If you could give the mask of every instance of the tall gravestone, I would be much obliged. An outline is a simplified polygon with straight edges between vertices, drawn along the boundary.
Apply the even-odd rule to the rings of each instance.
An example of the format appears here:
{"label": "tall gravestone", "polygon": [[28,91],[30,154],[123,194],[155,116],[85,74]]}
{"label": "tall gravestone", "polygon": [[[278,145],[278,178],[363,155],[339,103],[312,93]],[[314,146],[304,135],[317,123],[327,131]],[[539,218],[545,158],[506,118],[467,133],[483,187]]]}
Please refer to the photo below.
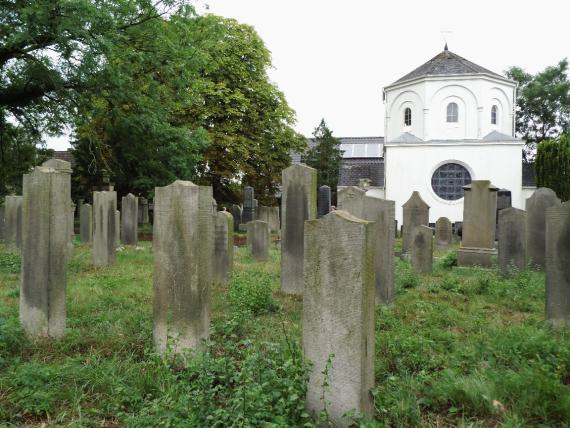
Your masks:
{"label": "tall gravestone", "polygon": [[254,199],[253,202],[253,220],[257,220],[258,219],[258,215],[259,201],[256,199]]}
{"label": "tall gravestone", "polygon": [[270,234],[268,222],[256,220],[247,224],[247,246],[250,252],[257,261],[265,261],[269,259]]}
{"label": "tall gravestone", "polygon": [[92,206],[89,204],[82,204],[80,207],[80,239],[82,243],[87,243],[92,241],[93,229],[93,221]]}
{"label": "tall gravestone", "polygon": [[497,198],[497,187],[493,186],[489,180],[473,180],[470,185],[464,186],[464,205],[462,239],[458,254],[458,266],[477,266],[490,267],[497,252],[494,247],[496,229],[495,225]]}
{"label": "tall gravestone", "polygon": [[[7,250],[11,252],[19,252],[22,245],[22,212],[23,196],[5,196],[5,241]],[[66,214],[65,218],[67,218]]]}
{"label": "tall gravestone", "polygon": [[303,346],[305,358],[312,363],[307,390],[306,405],[311,414],[316,418],[325,406],[323,399],[323,384],[329,383],[324,391],[327,411],[335,427],[349,427],[353,421],[345,415],[350,409],[372,417],[374,411],[371,392],[374,386],[374,358],[375,354],[374,297],[375,293],[373,256],[374,244],[372,223],[359,219],[344,211],[334,211],[320,219],[305,222],[305,229],[303,320]]}
{"label": "tall gravestone", "polygon": [[432,272],[433,264],[433,231],[430,227],[423,225],[415,227],[411,234],[410,251],[410,258],[411,264],[414,270],[419,273],[427,273]]}
{"label": "tall gravestone", "polygon": [[2,200],[1,202],[0,200],[0,241],[4,241],[5,239],[5,207]]}
{"label": "tall gravestone", "polygon": [[367,192],[356,186],[350,186],[348,187],[344,187],[338,190],[337,199],[337,209],[346,211],[350,213],[358,218],[363,218],[364,198]]}
{"label": "tall gravestone", "polygon": [[279,232],[280,228],[279,207],[259,206],[258,211],[257,219],[266,222],[269,226],[270,231],[275,232]]}
{"label": "tall gravestone", "polygon": [[435,236],[436,246],[441,249],[445,249],[451,246],[453,238],[452,228],[452,224],[450,220],[446,217],[441,217],[436,221],[435,228]]}
{"label": "tall gravestone", "polygon": [[565,204],[552,206],[546,209],[546,319],[556,327],[570,325],[570,203],[566,202]]}
{"label": "tall gravestone", "polygon": [[188,181],[176,181],[170,185],[155,188],[153,236],[154,263],[153,338],[155,346],[159,352],[163,353],[170,347],[177,354],[189,349],[198,349],[202,341],[208,338],[210,317],[210,298],[212,278],[212,263],[211,259],[213,242],[212,188],[208,186],[198,186]]}
{"label": "tall gravestone", "polygon": [[[70,195],[68,204],[69,210],[66,216],[68,223],[69,251],[71,252],[73,248],[74,232],[74,226],[76,205],[72,201]],[[58,172],[71,175],[72,171],[71,165],[69,162],[59,159],[54,158],[50,158],[42,164],[43,167],[52,168]]]}
{"label": "tall gravestone", "polygon": [[317,206],[317,217],[319,218],[327,214],[331,211],[331,189],[328,185],[324,185],[319,187],[318,191]]}
{"label": "tall gravestone", "polygon": [[214,223],[214,241],[213,246],[214,250],[213,263],[213,281],[219,284],[226,284],[233,267],[234,245],[233,235],[234,231],[232,214],[226,211],[220,211],[215,214]]}
{"label": "tall gravestone", "polygon": [[529,262],[542,268],[545,268],[545,233],[546,225],[545,221],[546,213],[546,209],[552,206],[560,206],[560,200],[554,191],[548,188],[543,187],[537,189],[530,198],[526,199],[527,223],[527,255]]}
{"label": "tall gravestone", "polygon": [[139,197],[138,200],[138,223],[141,224],[148,224],[149,222],[149,203],[147,199],[143,197]]}
{"label": "tall gravestone", "polygon": [[120,243],[121,227],[121,212],[118,210],[116,210],[115,215],[115,232],[116,230],[115,237],[115,247],[120,247],[121,241]]}
{"label": "tall gravestone", "polygon": [[246,224],[251,221],[255,220],[254,192],[253,187],[247,185],[244,189],[244,198],[242,216],[242,224]]}
{"label": "tall gravestone", "polygon": [[93,211],[94,219],[92,256],[94,266],[107,266],[115,263],[116,251],[116,244],[118,231],[117,226],[116,208],[117,204],[116,195],[116,191],[97,191],[93,193]]}
{"label": "tall gravestone", "polygon": [[121,210],[121,240],[123,244],[136,246],[138,243],[138,198],[133,195],[130,192],[126,197],[122,197]]}
{"label": "tall gravestone", "polygon": [[26,334],[31,337],[63,337],[65,330],[66,267],[69,257],[69,222],[70,208],[69,204],[71,191],[70,173],[59,172],[52,168],[42,166],[23,176],[23,191],[22,222],[23,233],[20,302],[20,321]]}
{"label": "tall gravestone", "polygon": [[76,205],[72,202],[71,201],[70,207],[69,218],[68,222],[69,228],[69,236],[71,241],[73,241],[75,236],[75,221]]}
{"label": "tall gravestone", "polygon": [[418,226],[423,225],[428,226],[429,222],[429,206],[421,197],[418,191],[414,191],[408,201],[403,204],[403,219],[402,242],[402,251],[405,253],[409,252],[413,230]]}
{"label": "tall gravestone", "polygon": [[303,291],[304,230],[304,221],[316,219],[317,170],[302,164],[294,164],[282,171],[282,203],[281,278],[281,289],[284,293],[302,295]]}
{"label": "tall gravestone", "polygon": [[499,270],[502,275],[508,275],[511,271],[514,268],[520,271],[524,270],[526,266],[526,225],[527,213],[523,210],[512,208],[505,208],[499,211],[498,240],[498,262]]}
{"label": "tall gravestone", "polygon": [[240,226],[242,222],[242,207],[236,204],[232,204],[229,209],[229,211],[233,217],[233,222],[234,232],[238,232]]}

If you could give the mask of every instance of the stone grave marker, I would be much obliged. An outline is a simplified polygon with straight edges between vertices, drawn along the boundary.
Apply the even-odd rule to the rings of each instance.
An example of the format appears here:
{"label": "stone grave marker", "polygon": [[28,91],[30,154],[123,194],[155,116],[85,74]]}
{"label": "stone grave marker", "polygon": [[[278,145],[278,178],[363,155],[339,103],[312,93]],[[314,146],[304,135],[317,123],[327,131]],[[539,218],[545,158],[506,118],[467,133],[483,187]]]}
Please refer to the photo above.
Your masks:
{"label": "stone grave marker", "polygon": [[255,214],[254,189],[250,186],[246,186],[244,189],[244,200],[242,214],[242,222],[244,225],[251,221],[255,220]]}
{"label": "stone grave marker", "polygon": [[92,241],[93,229],[93,221],[92,206],[89,204],[83,204],[80,208],[80,239],[82,243],[87,243]]}
{"label": "stone grave marker", "polygon": [[403,204],[403,218],[402,241],[402,251],[405,253],[409,252],[413,231],[418,226],[423,225],[427,226],[429,222],[429,205],[423,201],[418,191],[414,191],[408,201]]}
{"label": "stone grave marker", "polygon": [[452,228],[452,224],[450,220],[446,217],[441,217],[436,221],[435,228],[435,236],[436,246],[441,249],[446,249],[450,247],[452,243],[453,237]]}
{"label": "stone grave marker", "polygon": [[338,200],[337,209],[346,211],[350,213],[358,218],[363,218],[363,212],[364,196],[366,195],[366,191],[358,187],[354,186],[347,186],[349,187],[344,187],[338,190],[337,198]]}
{"label": "stone grave marker", "polygon": [[213,261],[213,281],[220,284],[226,284],[233,268],[234,244],[233,235],[234,231],[232,214],[226,211],[220,211],[215,214],[214,223],[214,241],[213,246],[214,250]]}
{"label": "stone grave marker", "polygon": [[267,206],[258,206],[258,214],[257,219],[268,223],[270,231],[275,232],[279,232],[280,228],[279,207]]}
{"label": "stone grave marker", "polygon": [[319,187],[318,191],[317,208],[317,217],[319,218],[327,214],[331,211],[331,189],[328,185],[324,185]]}
{"label": "stone grave marker", "polygon": [[546,209],[552,206],[560,206],[561,202],[554,191],[548,188],[543,187],[537,189],[530,198],[526,199],[527,223],[527,253],[528,261],[534,265],[545,268],[545,236],[546,222],[545,224]]}
{"label": "stone grave marker", "polygon": [[512,208],[505,208],[499,211],[498,242],[498,264],[499,270],[502,275],[506,275],[510,274],[513,268],[521,271],[526,268],[526,225],[527,213],[523,210]]}
{"label": "stone grave marker", "polygon": [[122,197],[121,210],[122,208],[121,219],[121,240],[123,244],[136,246],[138,243],[138,214],[139,210],[138,205],[138,198],[130,193],[126,196]]}
{"label": "stone grave marker", "polygon": [[115,262],[117,242],[118,226],[117,222],[116,209],[117,204],[115,191],[97,191],[93,193],[93,213],[94,217],[93,234],[93,262],[94,266],[108,266]]}
{"label": "stone grave marker", "polygon": [[4,241],[5,239],[5,206],[1,200],[0,202],[0,241]]}
{"label": "stone grave marker", "polygon": [[242,210],[241,206],[236,204],[232,204],[229,209],[229,211],[233,217],[233,222],[234,232],[238,232],[240,226],[242,222]]}
{"label": "stone grave marker", "polygon": [[411,264],[414,270],[419,273],[428,273],[432,272],[433,266],[433,229],[424,225],[420,225],[415,227],[411,235],[410,250],[410,258]]}
{"label": "stone grave marker", "polygon": [[[16,253],[20,251],[22,244],[22,212],[23,196],[5,196],[5,239],[6,249],[10,252]],[[64,217],[67,219],[68,214]]]}
{"label": "stone grave marker", "polygon": [[247,246],[250,252],[257,261],[267,261],[269,258],[270,236],[269,226],[267,222],[259,220],[255,220],[247,224]]}

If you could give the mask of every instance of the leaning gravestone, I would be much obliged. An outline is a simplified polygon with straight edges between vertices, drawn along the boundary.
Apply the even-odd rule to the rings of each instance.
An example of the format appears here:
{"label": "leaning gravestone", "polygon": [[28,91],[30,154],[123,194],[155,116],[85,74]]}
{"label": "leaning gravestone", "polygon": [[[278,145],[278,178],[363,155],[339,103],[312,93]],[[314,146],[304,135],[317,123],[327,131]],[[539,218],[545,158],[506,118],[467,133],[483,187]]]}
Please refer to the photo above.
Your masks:
{"label": "leaning gravestone", "polygon": [[427,226],[429,222],[429,205],[423,201],[418,191],[414,191],[408,201],[403,204],[403,219],[402,242],[402,252],[406,253],[409,252],[413,230],[418,226],[423,225]]}
{"label": "leaning gravestone", "polygon": [[554,191],[548,188],[543,187],[537,189],[530,198],[526,199],[527,223],[527,255],[529,262],[542,268],[545,268],[545,223],[546,209],[552,206],[560,206],[560,200]]}
{"label": "leaning gravestone", "polygon": [[497,192],[498,188],[492,185],[489,180],[473,180],[470,185],[464,186],[464,201],[463,224],[462,239],[458,254],[458,266],[476,266],[490,267],[497,252],[494,247],[496,227],[495,227]]}
{"label": "leaning gravestone", "polygon": [[269,259],[270,234],[268,222],[256,220],[247,224],[247,246],[250,252],[257,261],[265,261]]}
{"label": "leaning gravestone", "polygon": [[350,187],[345,187],[338,190],[337,201],[337,209],[346,211],[359,218],[363,218],[364,197],[367,192],[358,187],[354,186],[348,186]]}
{"label": "leaning gravestone", "polygon": [[93,229],[93,223],[92,206],[89,204],[83,204],[80,208],[80,238],[81,242],[86,243],[92,241]]}
{"label": "leaning gravestone", "polygon": [[94,266],[107,266],[115,263],[116,249],[116,243],[118,231],[116,212],[116,191],[97,191],[93,193],[93,207],[94,221],[92,254]]}
{"label": "leaning gravestone", "polygon": [[[5,236],[6,249],[10,252],[19,252],[22,245],[22,210],[23,196],[6,196],[5,201]],[[65,218],[67,218],[66,214]]]}
{"label": "leaning gravestone", "polygon": [[319,218],[327,214],[331,211],[331,189],[328,185],[324,185],[319,187],[318,191],[317,206],[317,217]]}
{"label": "leaning gravestone", "polygon": [[316,196],[317,170],[302,164],[295,164],[282,171],[282,209],[281,274],[281,289],[284,293],[302,295],[303,290],[304,229],[304,221],[316,219]]}
{"label": "leaning gravestone", "polygon": [[215,214],[214,222],[213,265],[213,282],[220,284],[226,284],[233,267],[234,242],[233,237],[234,230],[233,225],[233,215],[226,211],[220,211]]}
{"label": "leaning gravestone", "polygon": [[268,223],[270,231],[275,232],[279,232],[280,228],[279,207],[258,206],[258,214],[257,219]]}
{"label": "leaning gravestone", "polygon": [[156,349],[163,354],[168,348],[177,354],[189,349],[198,349],[202,341],[208,338],[210,317],[210,298],[212,278],[212,263],[211,259],[213,242],[212,188],[208,186],[198,186],[188,181],[178,180],[168,186],[155,188],[153,239],[154,265],[153,338]]}
{"label": "leaning gravestone", "polygon": [[242,215],[242,224],[246,224],[251,221],[255,220],[254,191],[253,187],[247,185],[244,189],[244,199]]}
{"label": "leaning gravestone", "polygon": [[130,192],[127,196],[123,197],[121,207],[122,211],[121,216],[121,240],[123,244],[136,246],[138,243],[138,214],[139,210],[138,205],[138,198],[133,195]]}
{"label": "leaning gravestone", "polygon": [[411,264],[414,270],[419,273],[427,273],[432,272],[433,262],[433,229],[424,225],[416,226],[411,235],[410,250],[410,258]]}
{"label": "leaning gravestone", "polygon": [[436,221],[435,228],[435,239],[437,247],[441,249],[445,249],[449,247],[452,243],[453,236],[452,229],[452,224],[450,220],[446,217],[441,217]]}
{"label": "leaning gravestone", "polygon": [[512,208],[505,208],[499,211],[498,240],[498,262],[499,270],[502,275],[506,275],[510,274],[513,268],[521,271],[525,269],[526,265],[526,223],[527,213],[523,210]]}
{"label": "leaning gravestone", "polygon": [[[371,390],[374,386],[375,329],[374,322],[374,297],[375,293],[373,260],[374,246],[372,223],[359,219],[344,211],[334,211],[320,219],[305,222],[304,283],[303,308],[303,345],[305,358],[312,363],[307,389],[306,406],[315,419],[325,407],[334,427],[349,427],[354,421],[346,413],[352,410],[371,417],[374,412]],[[325,396],[326,404],[323,400],[323,386],[326,382]]]}
{"label": "leaning gravestone", "polygon": [[242,222],[242,207],[236,204],[232,204],[230,207],[229,211],[233,217],[233,222],[234,232],[238,232],[240,226]]}
{"label": "leaning gravestone", "polygon": [[570,203],[566,203],[560,206],[555,205],[546,209],[546,319],[556,327],[570,325]]}
{"label": "leaning gravestone", "polygon": [[63,337],[65,330],[66,267],[69,257],[69,203],[71,191],[70,174],[47,167],[36,167],[32,172],[23,176],[23,189],[22,226],[23,230],[20,302],[20,321],[26,334],[31,337]]}

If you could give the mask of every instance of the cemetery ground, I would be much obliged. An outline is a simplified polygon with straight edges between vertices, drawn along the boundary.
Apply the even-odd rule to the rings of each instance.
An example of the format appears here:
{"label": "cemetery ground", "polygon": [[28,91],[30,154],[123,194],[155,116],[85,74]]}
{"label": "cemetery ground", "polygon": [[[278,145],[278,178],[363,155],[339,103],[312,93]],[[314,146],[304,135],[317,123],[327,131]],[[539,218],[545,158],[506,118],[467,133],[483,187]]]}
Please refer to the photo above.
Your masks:
{"label": "cemetery ground", "polygon": [[[141,249],[128,248],[118,253],[116,265],[108,268],[92,268],[90,248],[76,243],[68,270],[66,335],[62,340],[31,343],[24,337],[18,322],[19,258],[0,249],[0,426],[91,426],[284,427],[313,426],[304,408],[305,384],[307,373],[300,346],[302,300],[279,294],[279,252],[273,247],[269,262],[255,262],[244,247],[237,249],[233,276],[228,286],[217,286],[213,289],[211,336],[202,353],[180,357],[155,355],[152,345],[152,254],[149,242],[144,242]],[[377,422],[362,422],[362,426],[487,427],[566,426],[570,425],[570,329],[553,330],[544,323],[544,273],[530,270],[516,273],[504,280],[492,270],[450,269],[455,253],[437,252],[433,274],[415,274],[406,262],[396,260],[397,295],[393,306],[376,308],[376,386],[373,392]],[[326,401],[326,384],[322,389]]]}

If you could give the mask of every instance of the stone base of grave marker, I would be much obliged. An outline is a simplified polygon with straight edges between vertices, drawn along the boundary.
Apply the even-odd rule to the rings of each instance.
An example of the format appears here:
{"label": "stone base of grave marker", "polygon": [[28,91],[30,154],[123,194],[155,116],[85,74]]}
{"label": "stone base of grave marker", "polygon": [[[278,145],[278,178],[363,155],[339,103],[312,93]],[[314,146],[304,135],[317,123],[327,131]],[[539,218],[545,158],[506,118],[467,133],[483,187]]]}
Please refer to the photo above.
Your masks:
{"label": "stone base of grave marker", "polygon": [[472,266],[491,267],[496,259],[498,254],[497,250],[493,249],[470,247],[461,247],[458,251],[458,266]]}

